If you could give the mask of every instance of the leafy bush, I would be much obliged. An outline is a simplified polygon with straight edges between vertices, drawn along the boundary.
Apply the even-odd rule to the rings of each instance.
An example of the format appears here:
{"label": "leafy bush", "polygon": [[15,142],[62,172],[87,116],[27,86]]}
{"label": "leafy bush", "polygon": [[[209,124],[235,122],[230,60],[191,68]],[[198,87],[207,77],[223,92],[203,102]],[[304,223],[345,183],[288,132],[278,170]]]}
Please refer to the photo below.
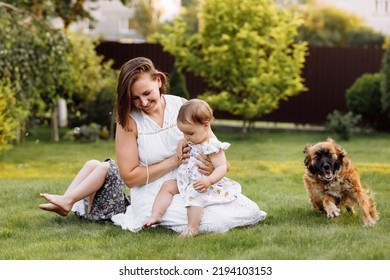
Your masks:
{"label": "leafy bush", "polygon": [[96,142],[98,138],[100,131],[100,127],[98,124],[92,123],[88,125],[83,125],[79,127],[76,127],[71,130],[67,132],[64,138],[68,140],[71,140],[80,142],[85,143]]}
{"label": "leafy bush", "polygon": [[0,82],[0,151],[6,150],[10,148],[10,142],[16,138],[16,133],[18,125],[18,120],[16,115],[17,111],[16,100],[14,92],[11,89],[10,85],[4,82]]}
{"label": "leafy bush", "polygon": [[357,115],[361,115],[362,120],[362,124],[375,129],[382,129],[385,122],[385,117],[382,112],[381,95],[381,74],[377,73],[375,74],[365,74],[358,78],[350,88],[346,92],[346,101],[348,109],[353,113]]}
{"label": "leafy bush", "polygon": [[367,47],[371,48],[376,47],[380,47],[384,44],[385,40],[385,36],[379,32],[375,32],[372,28],[365,26],[361,26],[347,31],[348,39],[348,45],[351,47]]}
{"label": "leafy bush", "polygon": [[343,115],[342,113],[336,110],[335,110],[327,116],[327,121],[325,127],[327,131],[333,132],[337,134],[341,139],[345,140],[349,140],[352,130],[359,122],[361,118],[360,115],[355,115],[351,112],[349,112]]}
{"label": "leafy bush", "polygon": [[383,58],[382,63],[382,75],[383,73],[381,86],[382,94],[381,99],[383,112],[387,114],[389,117],[390,113],[390,44],[389,44]]}
{"label": "leafy bush", "polygon": [[[72,85],[69,96],[72,97],[69,116],[69,123],[70,127],[80,126],[92,122],[88,115],[89,106],[94,106],[93,102],[95,101],[97,95],[107,84],[106,79],[112,65],[112,61],[103,62],[103,56],[97,55],[95,48],[97,43],[86,35],[79,32],[75,33],[68,33],[68,37],[72,46],[72,49],[68,56],[69,68],[71,73]],[[115,85],[112,87],[113,91],[116,87]],[[109,92],[109,94],[114,94],[113,92]],[[108,110],[112,111],[112,108]]]}

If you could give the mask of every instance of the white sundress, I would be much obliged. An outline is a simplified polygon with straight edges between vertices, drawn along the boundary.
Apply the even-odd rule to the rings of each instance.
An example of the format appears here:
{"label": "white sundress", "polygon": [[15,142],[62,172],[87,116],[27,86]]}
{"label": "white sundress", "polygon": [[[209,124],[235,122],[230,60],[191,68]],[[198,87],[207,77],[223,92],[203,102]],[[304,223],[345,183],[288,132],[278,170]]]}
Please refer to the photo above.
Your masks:
{"label": "white sundress", "polygon": [[[164,122],[162,127],[159,126],[141,110],[132,109],[131,116],[137,124],[138,137],[137,141],[139,156],[139,164],[143,166],[150,165],[161,161],[175,154],[178,141],[182,139],[183,135],[177,127],[176,123],[178,112],[182,104],[182,98],[171,95],[164,95],[166,102],[166,107],[164,115]],[[260,221],[265,219],[266,213],[260,210],[257,204],[240,193],[238,197],[231,202],[222,204],[216,204],[205,207],[199,230],[201,232],[225,232],[232,228],[236,227],[256,224]],[[154,181],[150,182],[146,185],[137,187],[131,189],[131,205],[127,207],[126,213],[114,215],[111,219],[115,225],[121,226],[125,230],[136,232],[142,229],[143,224],[150,215],[155,198],[163,183],[168,180],[177,178],[177,168]],[[177,232],[181,232],[186,228],[187,222],[187,212],[184,201],[180,195],[175,195],[162,220],[161,226],[169,228]]]}
{"label": "white sundress", "polygon": [[241,191],[241,185],[237,182],[231,179],[224,177],[219,181],[208,188],[206,192],[200,193],[193,188],[193,182],[205,176],[201,173],[200,173],[196,165],[198,161],[195,156],[202,153],[206,155],[217,153],[221,150],[225,150],[230,147],[230,144],[226,142],[221,142],[215,138],[211,138],[201,144],[188,143],[191,148],[189,161],[181,165],[178,170],[177,180],[178,188],[185,202],[186,206],[196,206],[205,207],[214,204],[230,202],[237,198]]}

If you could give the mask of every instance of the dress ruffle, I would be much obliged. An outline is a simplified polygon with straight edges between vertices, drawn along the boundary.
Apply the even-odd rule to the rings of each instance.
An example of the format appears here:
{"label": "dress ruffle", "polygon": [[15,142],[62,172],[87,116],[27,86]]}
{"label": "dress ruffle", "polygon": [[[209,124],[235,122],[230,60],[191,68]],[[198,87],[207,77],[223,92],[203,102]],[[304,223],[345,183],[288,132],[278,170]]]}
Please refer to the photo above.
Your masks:
{"label": "dress ruffle", "polygon": [[213,153],[217,153],[221,150],[225,150],[229,148],[230,147],[230,143],[224,142],[220,142],[218,139],[214,138],[209,138],[208,141],[202,144],[200,144],[203,150],[204,155],[208,155]]}

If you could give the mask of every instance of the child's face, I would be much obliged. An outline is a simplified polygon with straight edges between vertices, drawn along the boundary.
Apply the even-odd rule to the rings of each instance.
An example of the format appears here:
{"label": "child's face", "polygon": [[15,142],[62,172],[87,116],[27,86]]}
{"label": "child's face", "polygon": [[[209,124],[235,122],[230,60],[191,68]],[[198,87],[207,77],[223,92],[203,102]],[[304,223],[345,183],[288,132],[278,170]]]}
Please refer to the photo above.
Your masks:
{"label": "child's face", "polygon": [[178,127],[182,132],[183,133],[186,140],[191,142],[195,144],[200,144],[207,140],[209,136],[209,131],[210,125],[209,123],[203,124],[184,124],[180,122],[177,123]]}

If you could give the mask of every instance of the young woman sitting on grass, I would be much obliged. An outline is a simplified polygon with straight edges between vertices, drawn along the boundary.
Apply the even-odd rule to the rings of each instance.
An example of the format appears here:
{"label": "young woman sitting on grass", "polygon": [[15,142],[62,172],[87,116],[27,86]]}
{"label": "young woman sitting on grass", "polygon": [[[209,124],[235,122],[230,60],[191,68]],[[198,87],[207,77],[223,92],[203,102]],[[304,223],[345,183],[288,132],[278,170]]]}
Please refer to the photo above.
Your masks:
{"label": "young woman sitting on grass", "polygon": [[[178,167],[188,159],[188,146],[184,151],[184,156],[182,160],[178,159],[176,155],[177,143],[183,139],[183,134],[177,127],[177,117],[180,107],[187,101],[176,96],[166,94],[169,82],[166,75],[155,68],[151,60],[143,57],[138,57],[128,61],[122,66],[118,81],[116,107],[117,124],[116,131],[116,160],[119,172],[124,183],[131,191],[131,205],[127,206],[126,210],[123,214],[121,210],[109,211],[113,222],[124,229],[136,232],[142,229],[145,222],[151,213],[154,201],[162,185],[166,181],[176,178]],[[265,216],[256,203],[240,193],[235,200],[227,203],[211,205],[205,208],[199,228],[199,232],[224,232],[239,226],[253,225],[264,219]],[[79,186],[83,190],[65,192],[64,196],[42,195],[49,203],[40,207],[46,210],[66,214],[73,201],[77,201],[71,208],[77,211],[91,211],[98,208],[102,208],[101,212],[106,213],[106,208],[115,208],[113,204],[121,204],[126,205],[126,196],[122,196],[113,191],[109,191],[110,199],[100,197],[100,183],[91,187],[88,182],[94,181],[86,176],[83,184],[79,181]],[[179,196],[174,196],[159,225],[181,233],[187,228],[186,206],[183,199]],[[198,157],[197,168],[206,175],[211,174],[213,168],[207,157]],[[84,198],[94,194],[90,208],[84,207]],[[68,197],[73,196],[68,204],[62,203],[64,197]],[[102,172],[105,178],[108,173]],[[87,190],[86,186],[92,188]]]}

